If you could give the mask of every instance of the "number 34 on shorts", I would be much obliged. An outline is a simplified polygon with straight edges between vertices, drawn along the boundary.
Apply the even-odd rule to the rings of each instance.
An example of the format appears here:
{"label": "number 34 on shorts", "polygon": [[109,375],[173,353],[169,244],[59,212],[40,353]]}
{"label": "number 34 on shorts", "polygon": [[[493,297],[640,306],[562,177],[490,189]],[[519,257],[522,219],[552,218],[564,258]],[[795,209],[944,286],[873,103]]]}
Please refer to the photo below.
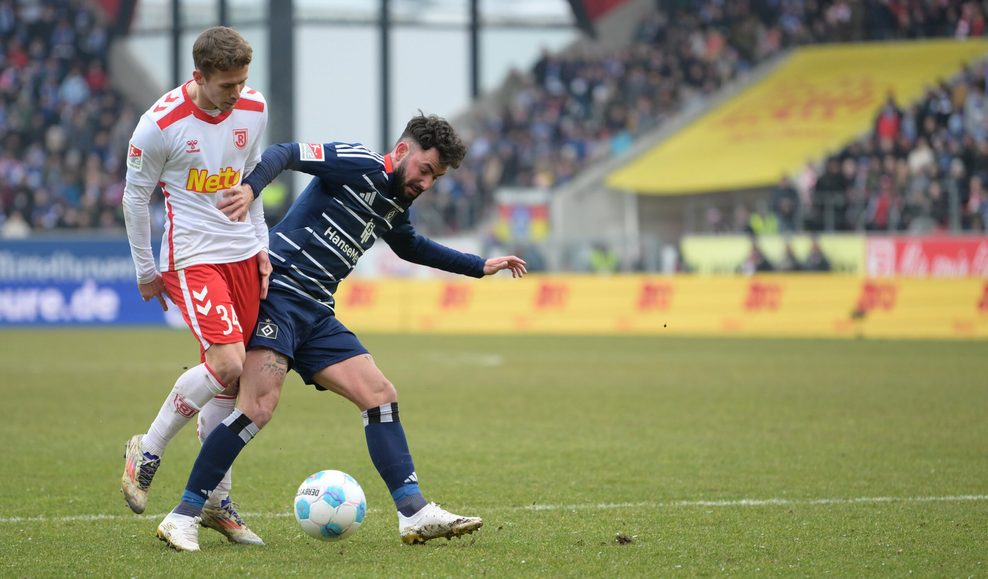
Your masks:
{"label": "number 34 on shorts", "polygon": [[253,327],[259,300],[259,287],[256,276],[246,276],[252,283],[241,284],[237,275],[229,275],[237,272],[223,271],[239,264],[223,264],[219,265],[192,266],[176,272],[167,272],[162,276],[172,300],[180,309],[187,324],[200,340],[209,343],[232,343],[244,341],[244,329],[240,321],[247,311],[247,318],[244,322],[250,322],[249,327]]}

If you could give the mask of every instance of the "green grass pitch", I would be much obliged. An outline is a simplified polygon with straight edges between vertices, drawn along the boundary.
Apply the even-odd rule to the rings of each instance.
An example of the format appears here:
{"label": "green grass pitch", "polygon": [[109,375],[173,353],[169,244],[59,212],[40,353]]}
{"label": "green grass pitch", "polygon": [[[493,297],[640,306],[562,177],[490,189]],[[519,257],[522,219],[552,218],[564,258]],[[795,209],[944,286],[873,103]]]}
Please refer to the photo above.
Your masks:
{"label": "green grass pitch", "polygon": [[[403,419],[425,495],[456,512],[483,516],[486,525],[473,536],[412,547],[401,545],[390,497],[367,456],[359,412],[342,398],[313,390],[292,374],[273,422],[246,448],[234,470],[234,496],[252,527],[269,543],[261,548],[233,546],[211,530],[201,530],[201,553],[175,553],[153,536],[158,521],[177,502],[199,444],[189,427],[172,444],[155,481],[147,516],[131,515],[118,491],[124,441],[147,426],[182,367],[196,362],[196,344],[187,333],[163,330],[0,330],[0,481],[0,577],[85,575],[118,576],[551,576],[795,575],[800,576],[988,576],[988,357],[985,343],[566,337],[362,336],[383,370],[398,387]],[[347,471],[362,482],[370,511],[358,534],[341,543],[321,543],[304,536],[290,513],[295,490],[306,475],[327,467]]]}

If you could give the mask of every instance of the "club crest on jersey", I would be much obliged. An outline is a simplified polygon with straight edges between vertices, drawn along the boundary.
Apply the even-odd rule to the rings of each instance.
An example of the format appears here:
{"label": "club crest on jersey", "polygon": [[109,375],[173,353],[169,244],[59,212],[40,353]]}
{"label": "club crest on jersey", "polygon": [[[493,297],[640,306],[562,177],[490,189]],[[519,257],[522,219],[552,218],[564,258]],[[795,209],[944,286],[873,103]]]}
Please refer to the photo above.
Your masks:
{"label": "club crest on jersey", "polygon": [[257,336],[274,340],[277,339],[278,331],[278,326],[269,320],[257,324],[256,331]]}
{"label": "club crest on jersey", "polygon": [[244,128],[245,129],[236,129],[233,131],[234,141],[234,145],[239,149],[245,149],[247,145],[248,141],[248,130]]}
{"label": "club crest on jersey", "polygon": [[300,161],[325,161],[325,154],[323,144],[303,144],[305,143],[299,145],[300,149]]}
{"label": "club crest on jersey", "polygon": [[142,170],[143,150],[130,143],[128,151],[127,166],[137,171]]}
{"label": "club crest on jersey", "polygon": [[368,221],[362,233],[360,241],[362,245],[367,243],[367,242],[374,232],[374,224],[372,221]]}

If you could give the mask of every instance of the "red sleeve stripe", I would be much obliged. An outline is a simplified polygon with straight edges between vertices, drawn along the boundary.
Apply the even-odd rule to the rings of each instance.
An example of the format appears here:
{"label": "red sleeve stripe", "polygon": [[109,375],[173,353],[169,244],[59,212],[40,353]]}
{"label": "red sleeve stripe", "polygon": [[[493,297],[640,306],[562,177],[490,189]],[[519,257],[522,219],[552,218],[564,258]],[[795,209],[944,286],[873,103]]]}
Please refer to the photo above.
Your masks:
{"label": "red sleeve stripe", "polygon": [[168,261],[166,271],[175,271],[174,242],[173,236],[174,232],[174,211],[170,199],[169,193],[165,187],[165,182],[159,182],[159,186],[162,188],[162,192],[165,199],[166,215],[168,223],[168,236],[167,240],[168,250]]}

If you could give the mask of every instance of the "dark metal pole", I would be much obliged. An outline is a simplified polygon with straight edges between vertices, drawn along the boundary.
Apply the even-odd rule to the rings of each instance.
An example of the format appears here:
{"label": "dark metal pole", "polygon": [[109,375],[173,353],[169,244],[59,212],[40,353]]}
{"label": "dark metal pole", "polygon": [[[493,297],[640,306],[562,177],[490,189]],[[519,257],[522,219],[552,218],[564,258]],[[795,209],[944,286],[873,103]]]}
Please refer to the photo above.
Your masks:
{"label": "dark metal pole", "polygon": [[293,19],[294,13],[292,0],[268,0],[268,20],[269,74],[270,84],[267,95],[269,106],[268,136],[271,143],[279,143],[294,142],[294,102],[293,98],[294,76],[294,50]]}
{"label": "dark metal pole", "polygon": [[229,19],[228,0],[219,0],[218,5],[218,15],[219,25],[224,26],[229,26]]}
{"label": "dark metal pole", "polygon": [[172,71],[172,86],[179,86],[185,79],[183,72],[182,74],[181,53],[181,40],[183,25],[181,18],[181,0],[171,0],[171,7],[172,22],[171,35]]}
{"label": "dark metal pole", "polygon": [[117,13],[114,25],[114,35],[118,38],[126,37],[130,32],[131,25],[136,7],[137,0],[126,0],[120,3],[120,7]]}
{"label": "dark metal pole", "polygon": [[381,99],[380,103],[381,111],[381,144],[379,150],[384,151],[389,150],[391,137],[390,128],[390,47],[390,27],[389,0],[381,0],[380,9],[380,81]]}
{"label": "dark metal pole", "polygon": [[[295,64],[294,49],[294,9],[293,0],[267,0],[268,14],[267,25],[268,47],[269,85],[267,91],[269,121],[267,127],[267,138],[269,143],[286,143],[295,141],[294,90],[295,86],[294,73]],[[269,225],[277,223],[285,213],[293,198],[293,179],[291,173],[287,172],[266,188],[263,199],[266,218]]]}
{"label": "dark metal pole", "polygon": [[477,99],[480,93],[480,25],[479,4],[480,0],[470,0],[470,94],[473,99]]}

